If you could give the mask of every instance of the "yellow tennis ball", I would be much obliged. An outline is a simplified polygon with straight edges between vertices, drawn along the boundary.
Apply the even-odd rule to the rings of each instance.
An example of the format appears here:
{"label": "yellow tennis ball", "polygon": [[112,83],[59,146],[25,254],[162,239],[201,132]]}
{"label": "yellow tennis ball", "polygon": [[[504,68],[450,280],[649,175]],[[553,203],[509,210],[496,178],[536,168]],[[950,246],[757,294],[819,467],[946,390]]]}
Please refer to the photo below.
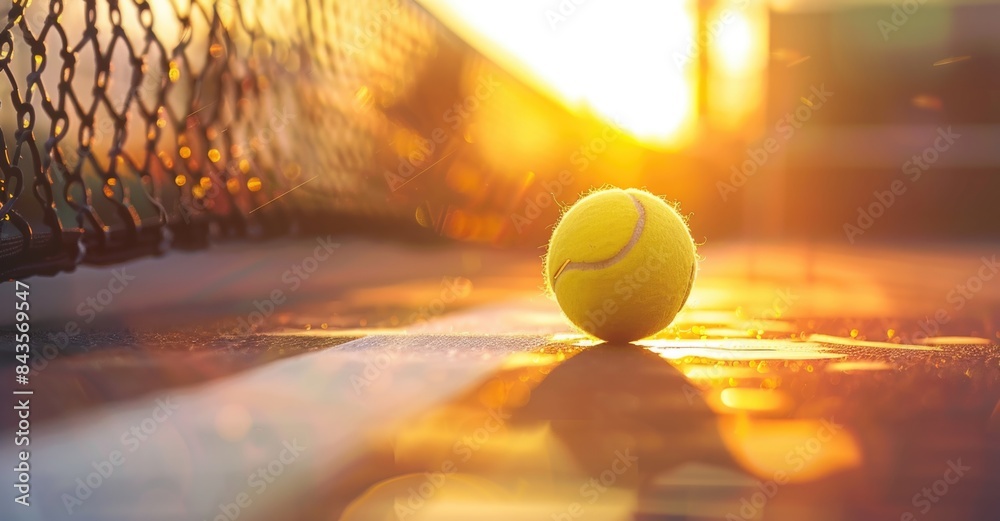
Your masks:
{"label": "yellow tennis ball", "polygon": [[644,190],[615,188],[594,192],[579,200],[563,216],[553,232],[545,262],[547,284],[568,319],[585,332],[608,341],[627,342],[647,337],[667,327],[673,320],[688,298],[695,276],[697,264],[695,245],[686,223],[675,209],[659,198]]}

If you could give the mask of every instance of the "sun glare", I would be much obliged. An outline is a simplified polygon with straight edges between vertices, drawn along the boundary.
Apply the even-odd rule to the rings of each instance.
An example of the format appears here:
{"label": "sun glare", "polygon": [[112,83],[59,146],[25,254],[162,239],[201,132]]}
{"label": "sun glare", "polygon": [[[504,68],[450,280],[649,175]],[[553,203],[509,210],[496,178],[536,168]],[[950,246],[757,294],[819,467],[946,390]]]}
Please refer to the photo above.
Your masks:
{"label": "sun glare", "polygon": [[728,26],[719,31],[715,47],[718,63],[725,72],[735,75],[745,72],[749,65],[753,63],[754,37],[750,22],[744,13],[729,13],[729,18],[719,20],[720,25],[726,25],[728,20]]}
{"label": "sun glare", "polygon": [[712,66],[707,74],[709,119],[717,129],[729,132],[753,131],[756,127],[752,124],[764,97],[764,75],[768,55],[766,41],[767,19],[765,7],[736,0],[728,0],[708,15],[707,26],[710,62]]}
{"label": "sun glare", "polygon": [[522,72],[523,77],[574,109],[591,110],[620,125],[648,143],[674,147],[684,144],[691,136],[695,118],[697,47],[695,43],[693,7],[689,1],[627,0],[612,2],[509,0],[502,2],[472,2],[460,0],[421,0],[425,6],[484,54],[510,70]]}

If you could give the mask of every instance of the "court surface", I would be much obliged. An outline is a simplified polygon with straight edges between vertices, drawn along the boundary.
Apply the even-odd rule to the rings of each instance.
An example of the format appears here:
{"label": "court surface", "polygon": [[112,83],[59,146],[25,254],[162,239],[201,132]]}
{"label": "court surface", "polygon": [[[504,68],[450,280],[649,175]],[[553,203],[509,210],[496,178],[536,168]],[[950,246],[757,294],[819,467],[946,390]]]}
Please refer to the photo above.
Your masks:
{"label": "court surface", "polygon": [[[262,254],[248,255],[246,246],[224,246],[106,269],[82,268],[70,276],[30,279],[40,315],[56,342],[71,321],[89,330],[72,336],[72,350],[49,348],[50,360],[33,374],[33,493],[43,519],[409,519],[418,520],[513,519],[825,519],[995,519],[1000,476],[1000,281],[993,251],[980,247],[848,248],[817,245],[707,245],[700,249],[703,260],[689,305],[670,329],[638,345],[597,344],[575,333],[544,293],[539,252],[381,243],[348,238],[274,243]],[[14,430],[13,417],[5,415],[5,430]],[[5,447],[4,466],[15,456]]]}

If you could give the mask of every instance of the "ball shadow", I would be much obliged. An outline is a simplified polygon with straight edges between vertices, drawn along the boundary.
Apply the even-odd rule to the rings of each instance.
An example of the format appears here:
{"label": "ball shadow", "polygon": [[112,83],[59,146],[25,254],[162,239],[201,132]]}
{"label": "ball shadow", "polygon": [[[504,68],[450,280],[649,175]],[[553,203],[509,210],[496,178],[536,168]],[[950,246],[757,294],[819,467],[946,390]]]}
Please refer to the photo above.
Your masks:
{"label": "ball shadow", "polygon": [[685,463],[700,463],[731,467],[736,466],[723,443],[715,414],[707,405],[698,389],[692,386],[688,379],[668,362],[653,352],[631,344],[600,344],[582,351],[558,366],[533,390],[530,400],[514,413],[511,422],[515,427],[546,422],[558,438],[566,445],[585,472],[596,476],[609,467],[609,456],[628,449],[635,457],[640,485],[658,474]]}

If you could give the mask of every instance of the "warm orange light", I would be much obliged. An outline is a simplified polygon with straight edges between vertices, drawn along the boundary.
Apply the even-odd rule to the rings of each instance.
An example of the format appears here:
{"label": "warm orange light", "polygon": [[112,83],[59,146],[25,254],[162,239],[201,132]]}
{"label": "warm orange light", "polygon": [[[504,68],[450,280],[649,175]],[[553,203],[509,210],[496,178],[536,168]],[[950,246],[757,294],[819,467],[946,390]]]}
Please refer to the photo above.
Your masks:
{"label": "warm orange light", "polygon": [[723,405],[731,409],[753,412],[768,412],[785,410],[793,405],[790,397],[781,391],[766,389],[738,388],[725,388],[720,391],[719,399]]}
{"label": "warm orange light", "polygon": [[649,143],[676,146],[688,140],[693,128],[696,102],[694,85],[696,60],[676,60],[677,54],[691,48],[694,37],[694,15],[691,1],[631,0],[625,2],[539,3],[535,0],[508,0],[504,2],[470,2],[458,0],[422,0],[423,4],[483,52],[509,70],[523,72],[522,76],[569,106],[594,111]]}
{"label": "warm orange light", "polygon": [[747,14],[732,8],[727,15],[721,15],[717,22],[720,27],[714,48],[714,53],[719,67],[726,73],[736,75],[745,73],[755,68],[757,60],[756,50],[758,37],[755,33]]}
{"label": "warm orange light", "polygon": [[746,414],[719,418],[720,428],[724,442],[736,460],[747,471],[767,483],[773,482],[779,486],[785,483],[800,483],[814,481],[831,474],[859,466],[861,461],[861,450],[852,432],[845,425],[839,424],[836,418],[780,420],[750,419]]}

